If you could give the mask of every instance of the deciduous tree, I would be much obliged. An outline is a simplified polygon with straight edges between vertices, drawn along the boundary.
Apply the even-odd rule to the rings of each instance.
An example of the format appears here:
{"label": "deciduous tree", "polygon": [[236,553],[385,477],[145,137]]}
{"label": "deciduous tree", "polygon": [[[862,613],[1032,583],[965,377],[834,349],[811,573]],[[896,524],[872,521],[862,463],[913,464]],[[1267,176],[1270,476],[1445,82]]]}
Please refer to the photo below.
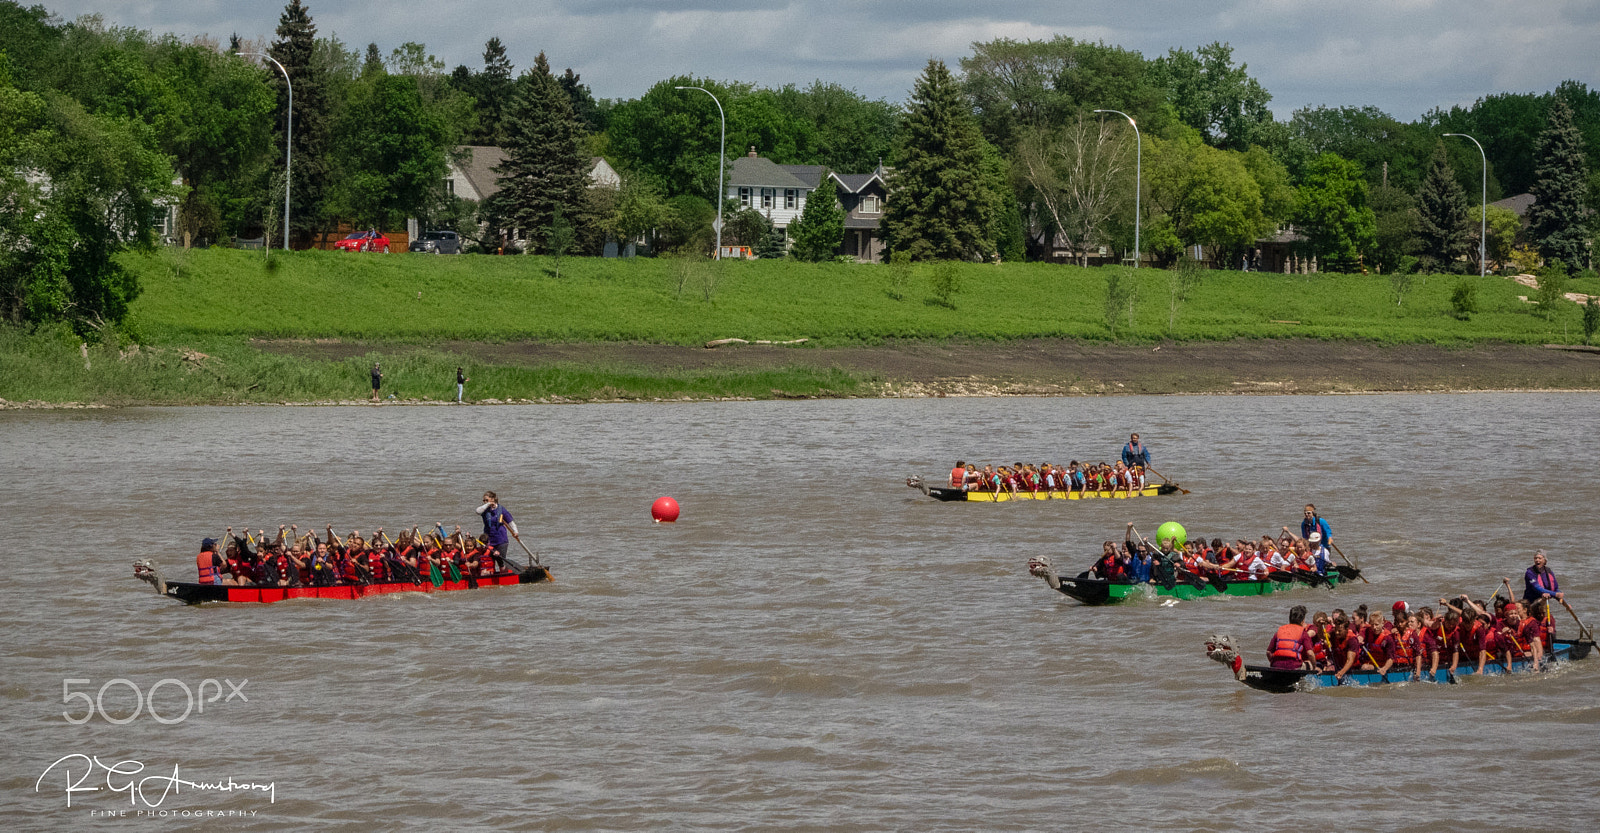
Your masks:
{"label": "deciduous tree", "polygon": [[1308,164],[1304,182],[1300,188],[1297,224],[1308,239],[1311,250],[1321,258],[1327,271],[1352,270],[1358,265],[1363,254],[1371,249],[1376,237],[1374,212],[1367,204],[1367,188],[1360,166],[1331,153],[1323,153]]}

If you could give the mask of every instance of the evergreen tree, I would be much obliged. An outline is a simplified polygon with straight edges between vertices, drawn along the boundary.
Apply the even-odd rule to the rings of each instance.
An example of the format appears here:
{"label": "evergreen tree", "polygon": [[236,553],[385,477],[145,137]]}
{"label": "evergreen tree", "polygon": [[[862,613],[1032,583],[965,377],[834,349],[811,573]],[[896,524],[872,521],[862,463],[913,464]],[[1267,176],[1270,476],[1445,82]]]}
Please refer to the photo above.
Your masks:
{"label": "evergreen tree", "polygon": [[1470,204],[1447,159],[1443,140],[1437,143],[1416,200],[1418,215],[1417,229],[1423,263],[1429,271],[1458,271],[1460,259],[1473,255],[1473,235],[1469,225]]}
{"label": "evergreen tree", "polygon": [[583,204],[590,162],[582,144],[582,126],[573,113],[569,99],[550,69],[543,53],[538,54],[534,68],[520,78],[506,114],[506,159],[496,170],[501,190],[494,195],[512,224],[523,230],[542,251],[545,233],[559,207],[570,218]]}
{"label": "evergreen tree", "polygon": [[476,98],[479,121],[478,129],[469,137],[474,144],[494,146],[503,146],[507,139],[504,125],[507,108],[516,91],[516,84],[513,74],[513,66],[507,56],[505,47],[498,37],[491,37],[486,43],[483,55],[485,69],[473,77],[468,92]]}
{"label": "evergreen tree", "polygon": [[364,78],[385,73],[385,68],[380,51],[376,43],[369,43],[365,55],[362,71]]}
{"label": "evergreen tree", "polygon": [[568,67],[559,79],[560,85],[568,96],[574,112],[587,131],[592,133],[602,131],[604,126],[601,122],[602,115],[588,85],[581,83],[581,76]]}
{"label": "evergreen tree", "polygon": [[985,258],[992,253],[991,220],[996,200],[984,171],[984,154],[979,130],[959,86],[943,62],[931,59],[915,86],[897,148],[883,224],[888,249],[907,252],[913,260]]}
{"label": "evergreen tree", "polygon": [[[284,67],[293,84],[293,176],[291,186],[291,229],[304,240],[307,234],[320,226],[323,220],[323,206],[329,182],[328,150],[330,129],[330,109],[319,63],[314,58],[316,43],[316,29],[308,9],[300,0],[290,0],[283,13],[276,31],[277,38],[267,52]],[[289,93],[282,85],[282,77],[273,71],[272,80],[280,90],[277,124],[284,125]],[[282,155],[283,144],[280,140],[278,155]]]}
{"label": "evergreen tree", "polygon": [[1531,192],[1537,200],[1527,213],[1529,236],[1546,260],[1561,260],[1574,270],[1585,268],[1585,206],[1588,195],[1588,173],[1582,136],[1574,125],[1572,109],[1564,100],[1557,98],[1551,104],[1545,129],[1538,138],[1535,149],[1534,183]]}
{"label": "evergreen tree", "polygon": [[792,254],[798,261],[819,262],[830,260],[836,255],[843,241],[845,216],[837,201],[834,188],[828,174],[824,170],[820,187],[809,196],[799,219],[789,227],[793,240]]}

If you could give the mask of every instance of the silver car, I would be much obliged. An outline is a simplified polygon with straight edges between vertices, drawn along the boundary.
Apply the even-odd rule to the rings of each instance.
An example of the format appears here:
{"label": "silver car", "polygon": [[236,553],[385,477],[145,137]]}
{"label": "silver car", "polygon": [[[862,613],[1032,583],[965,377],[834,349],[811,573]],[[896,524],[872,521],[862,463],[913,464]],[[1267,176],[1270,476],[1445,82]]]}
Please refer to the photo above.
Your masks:
{"label": "silver car", "polygon": [[455,231],[426,231],[419,238],[411,241],[408,248],[409,252],[415,252],[441,254],[458,254],[462,251],[459,236]]}

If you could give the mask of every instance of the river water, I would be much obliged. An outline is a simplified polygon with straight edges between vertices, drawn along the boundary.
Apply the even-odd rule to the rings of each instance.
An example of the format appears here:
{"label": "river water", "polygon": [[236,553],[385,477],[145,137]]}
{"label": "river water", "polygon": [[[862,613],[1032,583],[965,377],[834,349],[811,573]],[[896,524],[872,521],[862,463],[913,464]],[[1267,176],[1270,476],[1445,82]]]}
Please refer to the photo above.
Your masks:
{"label": "river water", "polygon": [[[879,830],[1238,829],[1591,830],[1600,811],[1600,660],[1537,677],[1278,695],[1248,691],[1201,651],[1208,633],[1236,634],[1257,656],[1291,603],[1324,610],[1488,592],[1544,547],[1581,615],[1600,623],[1594,552],[1599,394],[873,400],[496,407],[185,408],[0,414],[0,553],[5,569],[0,829],[217,825],[240,829]],[[185,608],[130,578],[134,558],[154,557],[171,579],[192,580],[195,545],[226,526],[467,524],[483,490],[496,490],[557,578],[553,584],[446,594]],[[1026,574],[1025,560],[1041,552],[1075,573],[1131,519],[1148,532],[1169,519],[1208,537],[1257,535],[1297,523],[1303,502],[1316,502],[1373,583],[1259,598],[1084,608]],[[1112,459],[1131,429],[1143,433],[1159,469],[1193,494],[1131,501],[941,505],[901,485],[908,473],[942,477],[953,461]],[[76,754],[188,781],[272,784],[274,792],[245,791],[109,792],[131,779],[87,770]],[[684,506],[679,524],[650,524],[650,501],[670,493]],[[177,720],[188,701],[179,683],[204,692],[205,709]],[[134,686],[163,715],[134,714]]]}

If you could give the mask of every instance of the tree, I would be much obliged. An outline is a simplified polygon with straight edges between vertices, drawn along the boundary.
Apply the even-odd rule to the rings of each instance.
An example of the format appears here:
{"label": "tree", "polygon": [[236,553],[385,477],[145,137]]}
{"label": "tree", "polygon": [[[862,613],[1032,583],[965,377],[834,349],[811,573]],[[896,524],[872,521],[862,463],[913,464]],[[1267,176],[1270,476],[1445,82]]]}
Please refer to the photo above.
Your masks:
{"label": "tree", "polygon": [[1105,270],[1106,282],[1104,301],[1104,314],[1112,338],[1116,340],[1118,333],[1118,323],[1124,312],[1127,316],[1130,331],[1133,325],[1135,308],[1137,300],[1137,288],[1134,277],[1129,271],[1117,267]]}
{"label": "tree", "polygon": [[1553,319],[1560,311],[1561,306],[1565,301],[1566,284],[1568,276],[1568,268],[1563,260],[1551,260],[1539,273],[1535,300],[1539,314],[1548,319]]}
{"label": "tree", "polygon": [[605,114],[600,108],[593,96],[588,85],[581,83],[581,76],[568,67],[558,80],[561,87],[567,95],[574,114],[583,125],[586,132],[593,133],[604,129]]}
{"label": "tree", "polygon": [[558,206],[552,219],[546,234],[546,249],[553,262],[554,276],[559,280],[561,260],[571,248],[575,240],[575,231],[572,224],[567,218],[562,208]]}
{"label": "tree", "polygon": [[1547,127],[1540,135],[1535,148],[1535,180],[1530,191],[1537,199],[1528,212],[1528,232],[1532,241],[1547,260],[1561,261],[1574,270],[1585,268],[1586,217],[1589,181],[1589,173],[1581,136],[1574,124],[1571,107],[1563,100],[1557,99],[1550,107]]}
{"label": "tree", "polygon": [[739,245],[754,249],[767,237],[772,228],[771,222],[756,209],[734,203],[725,219],[725,232]]}
{"label": "tree", "polygon": [[1081,257],[1081,264],[1086,266],[1090,248],[1104,242],[1104,228],[1113,216],[1132,205],[1132,182],[1128,175],[1133,159],[1132,132],[1123,121],[1080,116],[1060,130],[1034,129],[1023,138],[1017,156],[1017,168],[1023,184],[1024,202],[1032,219],[1032,227],[1040,231],[1043,248],[1054,248],[1057,236]]}
{"label": "tree", "polygon": [[670,210],[656,189],[646,179],[630,177],[624,179],[622,187],[618,193],[613,211],[603,220],[602,227],[619,243],[619,248],[625,251],[627,247],[670,219]]}
{"label": "tree", "polygon": [[820,188],[810,194],[799,219],[789,227],[793,239],[792,254],[798,260],[809,262],[820,262],[830,260],[835,256],[843,242],[845,215],[837,200],[828,172],[823,170]]}
{"label": "tree", "polygon": [[336,125],[332,165],[339,176],[330,191],[329,207],[333,212],[360,225],[389,229],[398,227],[406,217],[424,214],[446,172],[447,128],[437,113],[424,106],[415,78],[384,73],[362,79],[354,87]]}
{"label": "tree", "polygon": [[1509,260],[1522,229],[1521,220],[1513,210],[1499,206],[1489,205],[1484,220],[1488,234],[1486,253],[1487,258],[1499,268]]}
{"label": "tree", "polygon": [[818,80],[803,90],[791,84],[773,92],[773,100],[791,124],[800,126],[794,162],[798,164],[819,164],[834,170],[860,173],[875,170],[892,151],[898,123],[898,109],[888,102],[868,100],[853,90]]}
{"label": "tree", "polygon": [[1008,38],[973,44],[973,54],[961,61],[964,89],[972,101],[985,139],[1010,154],[1029,131],[1064,129],[1088,109],[1110,108],[1128,112],[1149,132],[1160,133],[1172,120],[1172,109],[1166,99],[1166,92],[1151,63],[1139,53],[1103,43],[1090,43],[1059,35],[1047,41],[1018,41]]}
{"label": "tree", "polygon": [[983,142],[962,93],[944,63],[934,58],[916,83],[902,130],[888,184],[890,194],[882,224],[887,247],[891,251],[907,251],[914,260],[945,259],[969,260],[989,256],[994,246],[988,235],[996,198],[983,175]]}
{"label": "tree", "polygon": [[493,198],[504,207],[504,214],[538,246],[542,246],[545,232],[558,209],[571,214],[582,203],[591,162],[582,145],[582,126],[573,113],[568,96],[551,73],[543,52],[537,56],[534,68],[522,76],[506,118],[506,160],[495,170],[501,189]]}
{"label": "tree", "polygon": [[1275,223],[1264,214],[1260,187],[1245,167],[1243,154],[1219,150],[1202,143],[1197,132],[1186,130],[1169,141],[1151,136],[1145,158],[1144,178],[1148,189],[1146,204],[1152,213],[1166,216],[1177,239],[1184,245],[1202,244],[1228,253],[1253,247],[1255,240],[1273,229]]}
{"label": "tree", "polygon": [[481,72],[473,73],[464,66],[457,67],[451,77],[451,86],[473,98],[476,122],[465,138],[471,145],[502,146],[507,142],[504,127],[506,111],[515,91],[514,68],[507,56],[506,50],[499,37],[492,37],[486,42],[483,54],[484,67]]}
{"label": "tree", "polygon": [[1247,74],[1247,64],[1233,65],[1231,46],[1218,41],[1192,52],[1175,48],[1157,62],[1158,70],[1167,87],[1169,100],[1183,123],[1199,131],[1203,140],[1213,147],[1244,151],[1255,141],[1256,134],[1273,121],[1267,106],[1272,97],[1259,82]]}
{"label": "tree", "polygon": [[1430,271],[1459,272],[1461,259],[1471,255],[1472,234],[1468,231],[1469,203],[1447,160],[1443,140],[1437,143],[1422,185],[1417,194],[1418,234],[1423,265]]}
{"label": "tree", "polygon": [[1307,167],[1305,180],[1300,188],[1297,224],[1308,239],[1311,250],[1323,259],[1328,271],[1352,270],[1358,266],[1363,253],[1371,249],[1376,239],[1374,211],[1367,204],[1367,188],[1359,166],[1334,154],[1324,153],[1312,160]]}
{"label": "tree", "polygon": [[[302,238],[323,223],[324,203],[330,180],[329,151],[330,143],[330,108],[324,82],[323,63],[314,59],[317,48],[316,30],[309,11],[300,0],[290,0],[280,18],[276,40],[267,51],[287,72],[293,86],[293,161],[291,191],[291,226]],[[271,76],[280,93],[275,123],[285,125],[288,107],[288,90],[275,70]],[[284,144],[280,140],[277,154],[282,157]]]}
{"label": "tree", "polygon": [[1374,238],[1371,253],[1371,263],[1380,272],[1392,272],[1400,269],[1402,263],[1416,251],[1417,212],[1413,198],[1401,188],[1381,185],[1370,189],[1369,205],[1374,215]]}

